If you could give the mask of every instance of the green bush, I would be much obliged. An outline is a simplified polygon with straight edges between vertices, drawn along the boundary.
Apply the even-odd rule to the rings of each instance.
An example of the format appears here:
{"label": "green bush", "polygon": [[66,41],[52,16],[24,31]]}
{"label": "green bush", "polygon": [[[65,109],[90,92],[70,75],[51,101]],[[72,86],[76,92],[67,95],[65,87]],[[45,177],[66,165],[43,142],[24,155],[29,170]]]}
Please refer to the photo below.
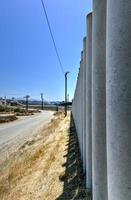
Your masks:
{"label": "green bush", "polygon": [[10,112],[11,110],[11,108],[7,106],[1,105],[0,106],[0,112]]}

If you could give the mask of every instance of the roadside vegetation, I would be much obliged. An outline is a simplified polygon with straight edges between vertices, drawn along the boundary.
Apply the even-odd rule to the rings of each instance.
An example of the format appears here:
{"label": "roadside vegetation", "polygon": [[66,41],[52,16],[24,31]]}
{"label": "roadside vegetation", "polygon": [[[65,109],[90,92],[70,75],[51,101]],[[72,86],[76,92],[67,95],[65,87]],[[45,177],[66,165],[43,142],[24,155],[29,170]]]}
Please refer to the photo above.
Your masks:
{"label": "roadside vegetation", "polygon": [[17,119],[17,116],[28,116],[36,114],[34,113],[39,113],[40,111],[41,110],[35,109],[29,109],[27,112],[25,108],[20,107],[16,107],[10,106],[0,105],[0,123],[3,123],[13,121]]}
{"label": "roadside vegetation", "polygon": [[22,145],[17,152],[13,153],[9,158],[0,165],[0,199],[3,200],[9,199],[8,200],[16,199],[14,200],[30,200],[34,199],[45,200],[55,200],[88,199],[87,195],[87,191],[85,189],[85,179],[82,172],[82,164],[81,162],[76,133],[71,121],[70,112],[65,119],[63,113],[59,112],[54,116],[54,118],[49,124],[45,126],[41,132],[31,138]]}
{"label": "roadside vegetation", "polygon": [[14,113],[20,115],[20,114],[23,115],[32,115],[32,114],[40,112],[40,110],[38,109],[28,109],[28,113],[25,108],[13,106],[10,106],[0,105],[0,113],[3,113],[1,114],[6,113],[6,114],[9,113]]}
{"label": "roadside vegetation", "polygon": [[6,113],[13,112],[13,108],[9,107],[10,106],[0,105],[0,113]]}

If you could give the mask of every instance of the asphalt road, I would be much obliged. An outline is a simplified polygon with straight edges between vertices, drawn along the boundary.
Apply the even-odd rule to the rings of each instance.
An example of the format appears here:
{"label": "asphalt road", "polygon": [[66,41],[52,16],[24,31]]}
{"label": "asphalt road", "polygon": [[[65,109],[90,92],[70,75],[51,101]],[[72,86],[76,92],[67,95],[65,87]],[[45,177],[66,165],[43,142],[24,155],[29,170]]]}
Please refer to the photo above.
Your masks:
{"label": "asphalt road", "polygon": [[20,138],[23,137],[27,135],[31,135],[32,134],[42,125],[42,126],[50,121],[53,117],[53,112],[51,111],[43,111],[42,113],[32,116],[28,117],[24,117],[13,122],[2,124],[0,124],[0,147],[4,146],[2,145],[8,143],[8,141],[15,139],[15,138],[20,136]]}

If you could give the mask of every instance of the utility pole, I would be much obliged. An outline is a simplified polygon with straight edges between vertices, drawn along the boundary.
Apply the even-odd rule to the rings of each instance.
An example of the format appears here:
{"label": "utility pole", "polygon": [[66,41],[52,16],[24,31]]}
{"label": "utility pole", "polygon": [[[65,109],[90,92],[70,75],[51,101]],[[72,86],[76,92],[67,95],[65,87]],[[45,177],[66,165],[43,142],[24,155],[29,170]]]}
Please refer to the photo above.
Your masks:
{"label": "utility pole", "polygon": [[67,115],[67,76],[69,73],[70,72],[65,72],[65,118]]}
{"label": "utility pole", "polygon": [[30,96],[28,95],[27,95],[23,98],[26,98],[26,112],[28,112],[28,108],[29,100]]}
{"label": "utility pole", "polygon": [[43,103],[44,105],[43,97],[43,93],[41,93],[41,101],[42,111],[44,108]]}
{"label": "utility pole", "polygon": [[67,102],[69,102],[69,93],[67,96]]}
{"label": "utility pole", "polygon": [[7,105],[6,96],[4,98],[4,104]]}

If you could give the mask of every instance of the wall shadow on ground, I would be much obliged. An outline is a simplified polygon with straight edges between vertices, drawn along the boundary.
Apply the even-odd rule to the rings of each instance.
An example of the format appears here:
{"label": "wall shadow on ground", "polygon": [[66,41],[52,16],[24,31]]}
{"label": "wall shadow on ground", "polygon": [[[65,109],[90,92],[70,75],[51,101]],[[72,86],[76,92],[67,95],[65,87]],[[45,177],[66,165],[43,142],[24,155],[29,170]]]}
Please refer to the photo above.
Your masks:
{"label": "wall shadow on ground", "polygon": [[83,174],[83,168],[79,149],[78,140],[74,124],[72,116],[71,115],[71,119],[69,131],[69,142],[67,143],[68,153],[63,157],[67,157],[67,161],[64,165],[63,163],[63,167],[66,167],[66,171],[65,174],[58,178],[60,179],[60,180],[64,182],[64,187],[62,195],[55,200],[90,200],[90,197],[89,199],[88,194],[85,188],[85,177]]}

